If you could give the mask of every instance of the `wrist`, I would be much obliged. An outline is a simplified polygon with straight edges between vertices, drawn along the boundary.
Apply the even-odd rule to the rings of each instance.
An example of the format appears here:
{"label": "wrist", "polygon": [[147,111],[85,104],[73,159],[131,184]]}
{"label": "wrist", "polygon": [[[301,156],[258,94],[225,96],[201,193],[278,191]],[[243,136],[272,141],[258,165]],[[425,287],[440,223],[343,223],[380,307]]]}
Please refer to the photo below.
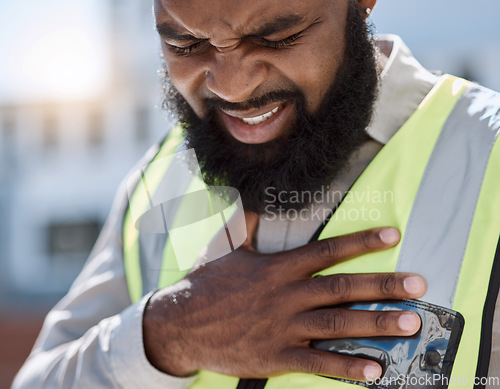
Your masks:
{"label": "wrist", "polygon": [[158,370],[169,375],[177,377],[189,377],[196,374],[196,370],[191,366],[190,359],[187,355],[188,348],[180,345],[185,344],[185,340],[180,333],[181,327],[173,325],[173,321],[168,317],[172,315],[172,307],[164,303],[165,299],[161,297],[161,291],[152,295],[145,307],[143,315],[143,341],[145,354],[150,364]]}

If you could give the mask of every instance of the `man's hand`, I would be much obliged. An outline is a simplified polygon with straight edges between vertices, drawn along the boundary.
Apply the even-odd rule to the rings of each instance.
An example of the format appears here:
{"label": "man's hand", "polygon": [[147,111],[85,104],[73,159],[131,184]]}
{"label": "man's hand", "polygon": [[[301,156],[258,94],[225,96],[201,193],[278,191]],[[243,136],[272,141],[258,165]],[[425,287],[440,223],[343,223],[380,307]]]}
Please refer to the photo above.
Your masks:
{"label": "man's hand", "polygon": [[151,299],[144,315],[143,328],[146,355],[156,368],[172,375],[187,376],[199,370],[207,370],[243,378],[263,378],[288,372],[304,372],[360,380],[373,379],[381,375],[382,368],[374,361],[342,356],[310,348],[310,340],[352,337],[392,336],[408,336],[417,332],[420,326],[419,316],[412,312],[374,312],[350,310],[334,307],[340,304],[360,301],[417,298],[425,294],[426,284],[421,276],[398,273],[376,274],[341,274],[312,278],[315,273],[350,258],[391,247],[398,243],[400,236],[396,229],[388,228],[371,230],[315,242],[296,249],[271,255],[260,254],[250,245],[259,220],[256,214],[247,216],[248,241],[233,253],[199,268],[182,281],[190,290],[183,298],[177,285],[157,292]]}

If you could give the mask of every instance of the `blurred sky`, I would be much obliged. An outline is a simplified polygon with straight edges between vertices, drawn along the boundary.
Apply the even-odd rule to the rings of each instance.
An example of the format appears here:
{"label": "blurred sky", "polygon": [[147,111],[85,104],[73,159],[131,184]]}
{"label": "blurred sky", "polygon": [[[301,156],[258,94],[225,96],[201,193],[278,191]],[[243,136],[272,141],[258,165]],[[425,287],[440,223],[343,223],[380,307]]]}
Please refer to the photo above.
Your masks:
{"label": "blurred sky", "polygon": [[373,19],[379,32],[403,34],[407,44],[411,47],[416,47],[420,50],[421,46],[438,46],[442,43],[447,45],[460,46],[477,43],[498,42],[500,35],[500,25],[499,21],[500,5],[500,0],[378,0],[374,10]]}
{"label": "blurred sky", "polygon": [[0,0],[0,104],[6,102],[60,98],[82,98],[91,97],[100,92],[109,71],[106,49],[105,19],[106,15],[104,1],[100,0]]}
{"label": "blurred sky", "polygon": [[[106,38],[106,0],[0,0],[0,89],[0,103],[51,98],[83,98],[95,96],[105,87],[110,68]],[[445,46],[447,50],[459,49],[467,46],[483,46],[497,42],[493,50],[499,51],[500,27],[498,20],[500,13],[500,0],[379,0],[371,17],[379,33],[400,33],[417,56],[427,50],[439,53]],[[441,68],[439,63],[423,63],[433,69]],[[151,0],[136,0],[143,2],[145,7],[150,7]]]}

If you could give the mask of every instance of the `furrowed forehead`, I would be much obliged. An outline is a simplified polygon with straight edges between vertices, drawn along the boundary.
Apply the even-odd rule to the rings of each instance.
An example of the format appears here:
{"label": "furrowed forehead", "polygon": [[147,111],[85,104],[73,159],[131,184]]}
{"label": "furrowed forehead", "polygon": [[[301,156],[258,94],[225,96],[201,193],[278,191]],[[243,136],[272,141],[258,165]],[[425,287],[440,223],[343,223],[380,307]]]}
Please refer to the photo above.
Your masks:
{"label": "furrowed forehead", "polygon": [[283,30],[306,21],[314,16],[314,12],[318,9],[317,4],[323,0],[308,0],[307,2],[295,0],[277,0],[273,1],[265,0],[184,0],[180,1],[172,0],[155,0],[155,7],[156,22],[160,32],[170,36],[180,35],[181,39],[188,35],[203,38],[210,38],[218,34],[227,34],[233,38],[246,35],[267,35],[278,29]]}

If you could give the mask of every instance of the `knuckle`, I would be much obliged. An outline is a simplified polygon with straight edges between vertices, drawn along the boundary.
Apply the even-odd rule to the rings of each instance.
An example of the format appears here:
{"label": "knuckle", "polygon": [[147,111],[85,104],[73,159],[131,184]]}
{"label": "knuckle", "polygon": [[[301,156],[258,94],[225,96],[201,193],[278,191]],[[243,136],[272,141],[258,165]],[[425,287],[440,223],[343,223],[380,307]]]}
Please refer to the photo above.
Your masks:
{"label": "knuckle", "polygon": [[323,310],[316,313],[312,316],[307,319],[304,324],[306,331],[316,334],[320,334],[323,336],[331,336],[345,328],[345,319],[340,316],[338,312],[331,310]]}
{"label": "knuckle", "polygon": [[325,361],[322,355],[318,353],[314,352],[313,352],[305,362],[304,360],[305,366],[305,370],[310,373],[320,373],[325,371]]}
{"label": "knuckle", "polygon": [[385,332],[388,330],[389,326],[389,319],[386,314],[382,313],[381,313],[376,316],[375,325],[377,331],[381,332]]}
{"label": "knuckle", "polygon": [[392,296],[395,292],[397,283],[396,278],[394,274],[385,274],[382,278],[380,283],[379,284],[379,288],[382,295],[388,296]]}
{"label": "knuckle", "polygon": [[339,245],[336,239],[326,239],[318,242],[317,246],[317,252],[318,256],[322,258],[327,257],[335,257],[337,254],[339,250]]}
{"label": "knuckle", "polygon": [[352,291],[352,284],[349,275],[345,274],[339,274],[332,276],[329,280],[329,288],[331,292],[336,298],[341,299],[347,299],[350,295]]}
{"label": "knuckle", "polygon": [[346,316],[342,311],[338,310],[329,310],[326,319],[324,320],[328,320],[327,329],[333,334],[344,333],[346,329],[347,325],[347,320]]}
{"label": "knuckle", "polygon": [[343,364],[342,368],[343,372],[343,376],[347,378],[351,378],[356,377],[356,370],[354,362],[352,358],[346,358],[343,360]]}
{"label": "knuckle", "polygon": [[304,322],[304,326],[305,330],[311,333],[318,334],[322,336],[330,337],[345,333],[347,325],[347,319],[343,312],[338,310],[324,310],[316,313],[310,317]]}

